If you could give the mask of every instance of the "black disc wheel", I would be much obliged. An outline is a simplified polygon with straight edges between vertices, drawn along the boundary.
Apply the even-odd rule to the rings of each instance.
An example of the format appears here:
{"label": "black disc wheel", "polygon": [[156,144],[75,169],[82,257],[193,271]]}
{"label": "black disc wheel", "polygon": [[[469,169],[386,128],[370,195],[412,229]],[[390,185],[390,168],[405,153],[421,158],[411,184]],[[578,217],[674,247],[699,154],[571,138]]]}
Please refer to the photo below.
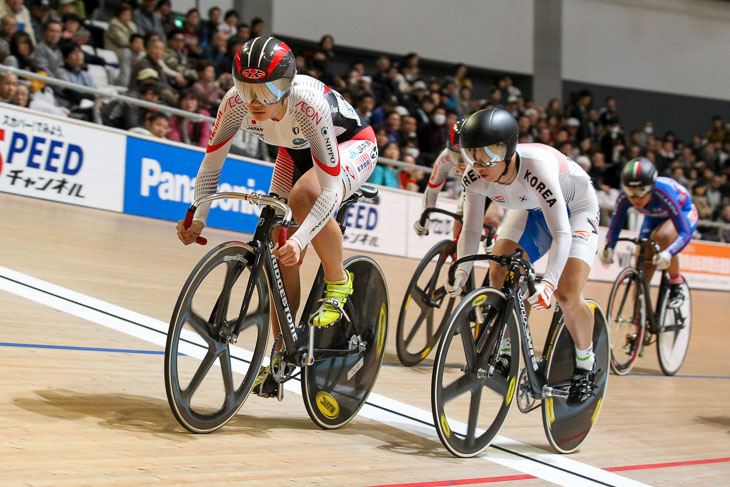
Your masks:
{"label": "black disc wheel", "polygon": [[[249,394],[266,351],[269,326],[269,311],[268,290],[263,273],[253,279],[251,272],[254,254],[250,246],[240,242],[227,242],[211,250],[192,271],[180,294],[171,319],[165,352],[165,382],[168,401],[177,421],[190,432],[209,433],[223,426],[241,407]],[[250,292],[246,299],[247,286]]]}
{"label": "black disc wheel", "polygon": [[679,370],[685,358],[689,346],[692,316],[690,289],[686,281],[681,286],[681,298],[677,307],[668,308],[669,292],[663,293],[662,301],[659,305],[660,314],[658,318],[659,328],[657,335],[657,350],[660,367],[664,374],[672,376]]}
{"label": "black disc wheel", "polygon": [[[447,450],[457,457],[469,457],[477,455],[487,447],[499,432],[514,401],[516,385],[520,368],[519,335],[516,316],[513,309],[504,310],[506,300],[502,292],[492,288],[480,288],[466,295],[453,313],[440,340],[433,368],[431,402],[433,418],[439,438]],[[505,354],[499,352],[502,341],[500,322],[503,313],[507,313],[503,337],[511,339],[511,350]]]}
{"label": "black disc wheel", "polygon": [[550,396],[543,399],[542,406],[543,424],[547,438],[551,446],[559,453],[571,453],[577,450],[587,438],[597,419],[606,390],[609,373],[610,352],[609,337],[605,316],[595,301],[587,300],[593,311],[594,324],[593,329],[593,349],[595,356],[597,371],[594,380],[593,395],[584,402],[576,405],[567,403],[565,395],[568,391],[575,366],[575,346],[567,328],[562,322],[555,330],[555,336],[548,341],[553,346],[545,353],[545,375],[548,386],[563,393]]}
{"label": "black disc wheel", "polygon": [[611,369],[618,375],[625,375],[630,371],[639,355],[642,347],[646,328],[646,316],[645,299],[637,271],[632,268],[625,268],[619,274],[613,284],[609,297],[607,316],[610,333],[611,359]]}
{"label": "black disc wheel", "polygon": [[443,329],[453,309],[456,300],[448,296],[443,286],[448,270],[448,265],[444,265],[451,260],[456,250],[456,244],[451,240],[443,240],[430,249],[420,262],[407,288],[399,314],[397,327],[396,342],[397,355],[401,363],[406,366],[415,366],[424,360],[437,343]]}
{"label": "black disc wheel", "polygon": [[[348,316],[325,328],[312,327],[314,334],[314,364],[304,367],[302,375],[302,392],[306,409],[313,422],[324,429],[335,429],[344,426],[356,415],[367,399],[376,381],[383,359],[388,329],[388,294],[386,282],[381,269],[370,257],[356,256],[346,260],[344,266],[347,272],[353,273],[353,294],[347,298],[344,309]],[[304,311],[306,318],[319,306],[316,302],[322,295],[321,271],[313,288]]]}

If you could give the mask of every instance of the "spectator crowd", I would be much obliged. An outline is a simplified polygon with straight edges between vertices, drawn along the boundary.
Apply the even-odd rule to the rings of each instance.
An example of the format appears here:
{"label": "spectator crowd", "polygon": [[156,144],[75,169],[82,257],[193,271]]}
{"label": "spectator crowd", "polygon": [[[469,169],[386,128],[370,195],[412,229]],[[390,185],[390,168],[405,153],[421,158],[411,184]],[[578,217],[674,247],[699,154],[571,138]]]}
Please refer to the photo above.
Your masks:
{"label": "spectator crowd", "polygon": [[[375,130],[382,160],[371,177],[373,183],[419,192],[427,186],[429,168],[445,145],[451,125],[481,108],[500,107],[510,111],[518,121],[521,143],[548,143],[573,159],[589,173],[599,194],[605,224],[618,194],[621,168],[627,160],[643,155],[654,162],[662,176],[671,177],[688,189],[702,219],[730,224],[730,123],[718,114],[688,140],[681,140],[671,131],[655,134],[651,120],[631,130],[621,124],[621,109],[614,97],[596,101],[589,90],[582,90],[565,103],[555,97],[545,107],[526,97],[507,75],[498,79],[485,98],[473,97],[475,85],[465,64],[456,65],[450,74],[435,77],[425,74],[418,53],[409,53],[396,60],[383,54],[372,63],[357,61],[347,63],[344,72],[337,72],[338,61],[333,37],[325,34],[315,48],[295,49],[297,72],[314,77],[340,92]],[[182,16],[174,14],[170,0],[144,0],[119,4],[113,17],[106,23],[88,21],[83,0],[0,0],[0,63],[90,88],[103,88],[152,103],[172,107],[198,115],[215,117],[221,97],[232,87],[231,70],[236,51],[244,41],[262,34],[265,22],[257,17],[246,24],[235,10],[209,9],[205,20],[197,9],[191,9]],[[0,76],[0,101],[60,115],[104,123],[117,128],[206,147],[212,124],[136,105],[112,98],[102,100],[89,93],[49,85],[5,72]],[[232,153],[271,160],[275,150],[239,130],[231,149]],[[730,242],[730,228],[700,227],[701,238]],[[450,184],[452,192],[461,190],[457,179]],[[387,160],[404,162],[396,167]]]}

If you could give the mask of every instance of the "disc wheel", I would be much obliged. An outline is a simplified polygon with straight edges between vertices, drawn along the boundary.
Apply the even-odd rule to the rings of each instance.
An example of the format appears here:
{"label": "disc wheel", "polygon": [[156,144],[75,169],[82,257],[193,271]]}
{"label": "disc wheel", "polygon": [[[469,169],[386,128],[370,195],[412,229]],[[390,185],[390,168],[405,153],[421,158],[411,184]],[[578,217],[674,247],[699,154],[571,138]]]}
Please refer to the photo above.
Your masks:
{"label": "disc wheel", "polygon": [[[210,433],[221,427],[235,415],[249,395],[266,350],[269,325],[269,309],[268,290],[263,273],[252,280],[251,270],[255,255],[249,245],[239,242],[227,242],[211,250],[194,268],[180,294],[172,316],[165,351],[165,383],[168,402],[175,417],[184,428],[195,433]],[[249,284],[253,286],[251,296],[244,302],[245,290]]]}
{"label": "disc wheel", "polygon": [[681,367],[686,355],[689,345],[691,330],[691,302],[690,289],[685,280],[681,289],[683,298],[680,306],[675,309],[667,307],[669,293],[665,292],[659,307],[660,313],[658,320],[660,329],[657,335],[657,348],[658,358],[661,369],[665,375],[674,375]]}
{"label": "disc wheel", "polygon": [[435,346],[450,315],[456,300],[448,296],[443,284],[449,268],[444,264],[453,257],[457,245],[451,240],[443,240],[430,249],[420,262],[409,284],[400,309],[397,326],[396,347],[398,358],[404,366],[415,366],[422,362]]}
{"label": "disc wheel", "polygon": [[607,312],[608,323],[610,332],[611,360],[610,358],[611,369],[618,375],[625,375],[630,371],[639,355],[644,339],[646,328],[646,312],[643,292],[637,271],[632,268],[625,268],[619,274],[613,284],[609,297]]}
{"label": "disc wheel", "polygon": [[[345,260],[345,270],[354,274],[353,293],[348,298],[344,308],[349,318],[343,318],[338,322],[325,328],[314,327],[314,364],[304,367],[302,375],[302,393],[306,409],[313,422],[324,429],[335,429],[344,426],[356,415],[367,399],[376,381],[383,359],[388,328],[388,294],[386,282],[381,269],[370,257],[356,256]],[[310,316],[322,295],[322,279],[321,272],[308,300],[304,316]],[[346,355],[340,351],[350,351]]]}
{"label": "disc wheel", "polygon": [[[565,397],[555,395],[543,399],[542,406],[543,424],[547,439],[554,450],[560,453],[573,453],[585,442],[597,419],[606,390],[609,373],[610,352],[609,335],[605,317],[595,301],[588,300],[594,315],[593,344],[597,370],[594,382],[594,394],[586,401],[577,405],[568,404]],[[561,323],[555,332],[557,337],[548,341],[554,344],[545,356],[545,375],[548,386],[559,389],[567,394],[575,366],[575,348],[574,343],[561,318]]]}
{"label": "disc wheel", "polygon": [[[471,457],[477,455],[487,447],[499,432],[513,403],[520,365],[519,334],[516,317],[512,309],[507,310],[506,332],[505,336],[511,339],[512,347],[506,365],[503,361],[500,367],[491,367],[497,360],[501,341],[499,336],[498,323],[506,303],[504,295],[498,290],[491,288],[480,288],[468,294],[457,307],[446,327],[440,341],[433,368],[431,401],[433,418],[439,438],[447,450],[457,457]],[[493,341],[492,347],[487,346],[487,341]]]}

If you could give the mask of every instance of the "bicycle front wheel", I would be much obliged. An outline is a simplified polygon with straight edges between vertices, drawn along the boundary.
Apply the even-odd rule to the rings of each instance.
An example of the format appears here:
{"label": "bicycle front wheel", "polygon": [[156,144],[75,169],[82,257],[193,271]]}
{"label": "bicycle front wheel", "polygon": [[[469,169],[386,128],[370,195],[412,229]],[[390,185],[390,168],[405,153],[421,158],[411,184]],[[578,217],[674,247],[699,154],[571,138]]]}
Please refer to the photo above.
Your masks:
{"label": "bicycle front wheel", "polygon": [[401,363],[406,366],[415,366],[425,359],[437,342],[454,306],[455,299],[448,296],[443,285],[448,269],[444,264],[456,252],[456,244],[451,240],[443,240],[430,249],[420,262],[408,286],[400,311],[397,324],[396,345],[397,354]]}
{"label": "bicycle front wheel", "polygon": [[657,335],[657,350],[660,367],[665,375],[674,375],[680,368],[685,358],[689,345],[691,330],[691,299],[689,286],[685,280],[681,288],[682,297],[680,305],[676,308],[668,308],[669,292],[664,292],[659,307],[660,313],[658,318],[659,328]]}
{"label": "bicycle front wheel", "polygon": [[[442,335],[435,359],[432,377],[432,413],[437,432],[442,443],[453,455],[460,457],[471,457],[477,455],[487,447],[499,432],[513,403],[520,364],[520,342],[516,316],[512,308],[505,310],[506,299],[503,293],[493,288],[480,288],[468,294],[453,313]],[[511,352],[503,355],[504,361],[500,360],[500,329],[498,325],[504,313],[509,313],[506,317],[506,336],[511,339]],[[486,346],[491,341],[492,347]]]}
{"label": "bicycle front wheel", "polygon": [[645,299],[637,271],[633,268],[625,268],[620,272],[611,289],[607,310],[607,317],[610,331],[611,357],[611,369],[618,375],[625,375],[630,371],[639,355],[644,339],[646,320]]}
{"label": "bicycle front wheel", "polygon": [[[171,319],[165,352],[165,382],[167,397],[172,411],[179,423],[193,433],[210,433],[220,428],[235,415],[249,395],[266,351],[269,325],[269,309],[268,288],[263,275],[252,276],[251,271],[255,256],[251,247],[241,242],[226,242],[211,250],[192,271],[180,294]],[[253,286],[251,295],[245,299],[247,285]]]}

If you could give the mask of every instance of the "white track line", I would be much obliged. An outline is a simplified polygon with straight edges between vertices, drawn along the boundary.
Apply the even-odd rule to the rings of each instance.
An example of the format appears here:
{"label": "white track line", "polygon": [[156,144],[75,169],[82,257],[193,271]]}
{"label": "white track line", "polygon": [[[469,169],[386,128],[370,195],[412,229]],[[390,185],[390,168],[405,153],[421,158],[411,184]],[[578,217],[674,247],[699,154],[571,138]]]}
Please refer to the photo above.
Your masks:
{"label": "white track line", "polygon": [[[0,289],[64,312],[164,347],[168,324],[152,318],[0,266]],[[648,485],[595,467],[572,460],[565,456],[548,452],[499,435],[492,444],[498,448],[488,448],[481,458],[542,479],[561,486],[574,487],[605,485],[627,487],[644,487]],[[378,394],[372,393],[358,415],[439,442],[432,424],[432,416],[430,412]],[[190,345],[180,352],[200,357],[204,354],[198,346]],[[251,353],[236,347],[231,355],[245,360]],[[301,395],[301,388],[291,381],[286,384],[287,390]],[[236,362],[233,368],[240,372],[246,367]]]}

